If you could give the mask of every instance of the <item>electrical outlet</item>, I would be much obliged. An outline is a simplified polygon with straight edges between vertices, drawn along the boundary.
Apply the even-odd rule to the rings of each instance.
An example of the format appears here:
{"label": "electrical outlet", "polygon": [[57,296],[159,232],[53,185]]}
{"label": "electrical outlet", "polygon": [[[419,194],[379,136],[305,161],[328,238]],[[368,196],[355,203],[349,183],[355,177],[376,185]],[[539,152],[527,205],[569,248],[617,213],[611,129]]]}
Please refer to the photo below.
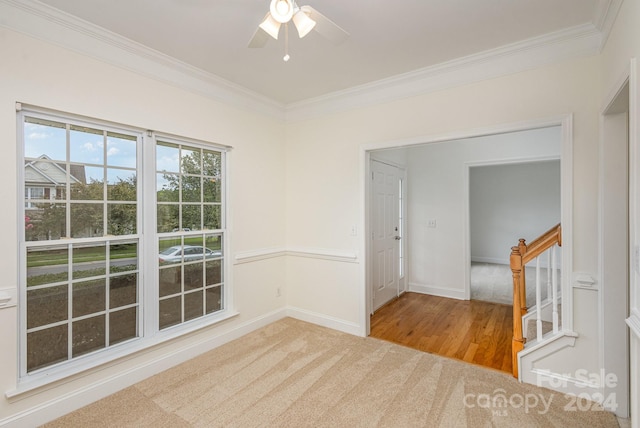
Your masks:
{"label": "electrical outlet", "polygon": [[281,289],[279,286],[276,290],[276,297],[280,297],[281,295]]}
{"label": "electrical outlet", "polygon": [[427,224],[429,228],[436,228],[436,219],[428,219],[428,224]]}
{"label": "electrical outlet", "polygon": [[350,235],[353,236],[357,236],[357,227],[356,225],[352,225],[351,228]]}

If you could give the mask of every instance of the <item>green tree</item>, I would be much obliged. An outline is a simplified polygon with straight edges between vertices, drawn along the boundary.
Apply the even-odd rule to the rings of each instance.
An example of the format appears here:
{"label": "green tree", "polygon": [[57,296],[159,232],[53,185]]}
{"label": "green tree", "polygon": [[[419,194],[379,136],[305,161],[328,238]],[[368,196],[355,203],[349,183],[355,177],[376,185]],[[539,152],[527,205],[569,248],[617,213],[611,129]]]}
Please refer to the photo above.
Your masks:
{"label": "green tree", "polygon": [[58,239],[67,235],[66,230],[66,208],[64,204],[35,204],[36,210],[30,210],[25,219],[25,232],[26,240],[30,241],[54,239]]}
{"label": "green tree", "polygon": [[[187,155],[182,156],[180,164],[180,174],[174,174],[166,173],[162,175],[167,185],[158,190],[158,202],[182,202],[182,224],[178,225],[176,216],[174,223],[175,228],[199,227],[203,222],[206,228],[215,225],[219,228],[219,208],[206,205],[221,202],[221,153],[207,150],[193,150]],[[159,210],[166,214],[170,213],[170,207]],[[202,212],[200,206],[204,203],[205,206]],[[204,223],[202,218],[204,212]]]}
{"label": "green tree", "polygon": [[116,183],[108,186],[108,201],[128,201],[132,204],[109,204],[108,209],[107,228],[108,234],[117,235],[135,234],[137,230],[137,205],[135,202],[137,199],[137,179],[135,175],[126,179],[119,178]]}
{"label": "green tree", "polygon": [[[88,183],[74,183],[71,188],[70,221],[70,230],[66,230],[66,203],[49,203],[37,204],[37,210],[30,211],[25,218],[25,231],[26,239],[30,241],[56,239],[67,236],[77,237],[100,236],[104,235],[104,195],[105,189],[104,182],[100,180],[92,180]],[[137,178],[133,176],[125,179],[118,178],[117,183],[108,185],[107,194],[107,234],[116,235],[135,234],[137,229]],[[108,203],[112,201],[132,203]],[[76,201],[90,201],[88,202],[74,202]]]}

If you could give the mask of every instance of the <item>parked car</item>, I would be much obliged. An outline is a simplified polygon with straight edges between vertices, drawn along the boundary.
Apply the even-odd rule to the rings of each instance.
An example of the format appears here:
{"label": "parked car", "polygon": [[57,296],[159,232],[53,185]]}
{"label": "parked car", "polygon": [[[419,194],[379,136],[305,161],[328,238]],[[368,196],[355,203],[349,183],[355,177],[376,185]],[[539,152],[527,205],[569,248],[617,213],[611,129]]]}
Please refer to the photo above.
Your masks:
{"label": "parked car", "polygon": [[184,261],[202,260],[204,258],[222,257],[222,253],[221,250],[212,250],[208,248],[200,246],[185,245],[183,246],[173,246],[164,250],[159,253],[159,259],[160,263],[177,263]]}

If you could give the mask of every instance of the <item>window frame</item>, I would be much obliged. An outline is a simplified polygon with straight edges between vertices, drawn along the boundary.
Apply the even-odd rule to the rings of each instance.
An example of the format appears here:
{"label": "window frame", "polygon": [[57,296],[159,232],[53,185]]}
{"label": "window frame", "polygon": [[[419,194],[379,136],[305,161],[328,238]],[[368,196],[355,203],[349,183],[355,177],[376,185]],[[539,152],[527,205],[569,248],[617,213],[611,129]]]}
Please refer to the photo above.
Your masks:
{"label": "window frame", "polygon": [[[231,270],[230,266],[228,212],[228,190],[229,176],[227,168],[230,147],[219,146],[193,139],[160,132],[153,132],[153,148],[148,155],[153,158],[153,180],[147,180],[149,186],[153,190],[148,190],[146,194],[153,195],[153,213],[148,213],[150,219],[153,215],[154,241],[152,251],[156,261],[154,274],[156,275],[153,282],[155,286],[154,292],[158,303],[154,309],[158,312],[153,319],[156,323],[155,327],[155,334],[160,337],[172,337],[184,330],[188,332],[192,331],[189,325],[204,319],[215,319],[219,317],[221,321],[237,314],[233,309],[233,287],[229,286]],[[157,212],[156,208],[157,202],[156,175],[157,171],[156,158],[156,149],[159,142],[210,150],[219,151],[221,155],[221,174],[222,180],[220,204],[220,229],[185,231],[181,228],[175,232],[157,232]],[[197,236],[207,234],[213,234],[220,235],[222,240],[222,261],[221,266],[223,278],[222,283],[222,309],[216,312],[161,329],[158,324],[159,308],[159,282],[158,277],[160,268],[157,255],[159,251],[159,242],[160,238]]]}
{"label": "window frame", "polygon": [[[17,387],[9,396],[20,394],[121,358],[134,358],[137,352],[180,337],[238,315],[233,302],[233,291],[230,258],[230,237],[228,221],[229,205],[228,193],[229,187],[228,163],[231,147],[175,135],[145,130],[141,128],[37,107],[17,104],[17,153],[19,169],[17,176],[18,215],[17,219],[18,277]],[[136,241],[138,246],[137,287],[137,337],[59,362],[28,372],[27,365],[27,248],[107,242],[111,239],[105,230],[102,237],[57,239],[44,241],[27,241],[24,231],[24,217],[29,210],[26,206],[28,200],[25,195],[25,119],[30,117],[99,129],[104,131],[136,136],[136,176],[137,234],[116,236],[115,240]],[[222,247],[223,257],[221,265],[223,280],[222,309],[209,315],[205,315],[162,330],[158,326],[159,307],[158,290],[158,234],[156,230],[156,146],[158,139],[173,139],[185,145],[192,145],[221,153],[221,228],[215,232],[222,236]],[[108,195],[104,193],[103,203],[108,202]],[[71,231],[67,229],[66,234],[71,236]]]}
{"label": "window frame", "polygon": [[405,240],[405,219],[406,215],[405,210],[405,204],[406,200],[405,195],[405,175],[403,169],[403,175],[398,179],[399,187],[399,199],[398,197],[399,215],[398,235],[400,239],[398,255],[399,263],[398,274],[399,280],[403,280],[406,274],[405,269],[405,265],[406,255],[404,242]]}

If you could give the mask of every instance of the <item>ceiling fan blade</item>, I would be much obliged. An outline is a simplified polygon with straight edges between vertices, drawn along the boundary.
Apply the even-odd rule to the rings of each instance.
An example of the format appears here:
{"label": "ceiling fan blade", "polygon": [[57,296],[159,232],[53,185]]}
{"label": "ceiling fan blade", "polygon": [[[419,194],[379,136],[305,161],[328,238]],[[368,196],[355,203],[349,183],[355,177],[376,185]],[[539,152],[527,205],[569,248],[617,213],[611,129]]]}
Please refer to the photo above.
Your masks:
{"label": "ceiling fan blade", "polygon": [[[248,44],[248,48],[261,48],[265,46],[270,37],[268,33],[267,33],[258,26]],[[269,16],[268,12],[263,21]]]}
{"label": "ceiling fan blade", "polygon": [[315,31],[336,45],[341,44],[351,35],[332,21],[310,6],[306,5],[299,8],[304,12],[313,20],[316,22]]}
{"label": "ceiling fan blade", "polygon": [[264,47],[269,40],[270,36],[260,28],[258,27],[255,32],[248,44],[248,48],[260,48]]}

